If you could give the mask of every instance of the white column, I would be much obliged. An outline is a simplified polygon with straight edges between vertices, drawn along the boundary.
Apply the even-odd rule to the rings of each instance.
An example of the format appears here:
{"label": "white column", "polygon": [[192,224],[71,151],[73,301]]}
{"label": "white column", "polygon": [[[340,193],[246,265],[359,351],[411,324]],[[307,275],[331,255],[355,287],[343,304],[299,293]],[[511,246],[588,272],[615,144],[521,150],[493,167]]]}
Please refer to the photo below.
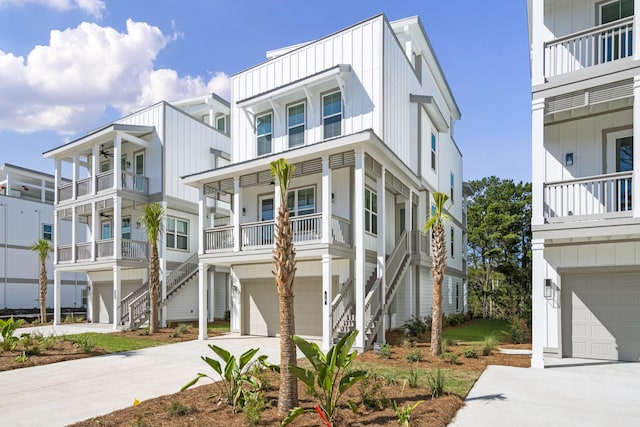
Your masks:
{"label": "white column", "polygon": [[113,198],[113,222],[112,226],[113,234],[113,252],[115,260],[120,260],[122,256],[122,238],[121,227],[122,229],[121,218],[122,214],[121,209],[121,197],[115,196]]}
{"label": "white column", "polygon": [[[632,180],[633,183],[632,188],[632,200],[633,216],[636,218],[640,217],[640,145],[640,76],[636,75],[634,78],[633,87],[634,93],[633,116],[633,139],[634,143],[633,156],[633,162],[634,166]],[[637,37],[640,32],[636,30],[634,36]],[[640,7],[637,5],[639,2],[634,3],[636,8]],[[636,52],[639,50],[636,46]],[[639,147],[635,147],[635,145],[639,145]]]}
{"label": "white column", "polygon": [[209,112],[209,125],[213,127],[215,127],[215,111],[212,104],[212,100],[210,105]]}
{"label": "white column", "polygon": [[[58,262],[58,242],[59,236],[58,231],[59,227],[58,220],[58,210],[54,208],[53,229],[53,246],[54,252],[53,261],[54,267]],[[56,190],[56,195],[57,193],[57,188]],[[6,215],[6,211],[5,209],[5,213]]]}
{"label": "white column", "polygon": [[92,323],[96,323],[93,316],[93,285],[89,278],[87,277],[88,282],[87,291],[87,308],[86,306],[87,314],[87,321]]}
{"label": "white column", "polygon": [[77,241],[77,221],[76,206],[72,206],[72,219],[71,224],[72,222],[71,231],[71,257],[72,263],[76,263]]}
{"label": "white column", "polygon": [[544,16],[544,1],[538,1],[534,0],[531,7],[532,21],[532,40],[531,65],[532,85],[537,85],[545,83],[545,64],[544,35],[545,31]]}
{"label": "white column", "polygon": [[73,154],[72,176],[72,199],[76,201],[77,195],[77,183],[79,175],[79,157],[77,154]]}
{"label": "white column", "polygon": [[113,271],[113,322],[112,322],[114,331],[118,329],[120,323],[121,313],[120,305],[121,301],[121,267],[117,266],[113,266]]}
{"label": "white column", "polygon": [[198,218],[198,253],[200,256],[204,254],[205,250],[204,241],[205,217],[205,198],[204,193],[202,187],[199,191],[199,195],[198,210],[199,211]]}
{"label": "white column", "polygon": [[382,323],[381,332],[378,336],[378,343],[385,343],[385,332],[388,326],[388,316],[386,296],[386,280],[385,276],[386,270],[386,243],[387,239],[386,232],[386,199],[385,182],[387,173],[386,168],[382,166],[381,176],[377,181],[376,193],[377,193],[377,245],[377,277],[381,279],[380,284],[382,290],[381,295],[381,302],[383,309],[383,315],[381,318]]}
{"label": "white column", "polygon": [[634,30],[633,32],[633,36],[634,58],[636,60],[640,59],[640,50],[638,47],[638,43],[640,43],[640,35],[638,31],[640,25],[638,20],[640,16],[640,3],[634,0],[634,19],[633,26]]}
{"label": "white column", "polygon": [[324,244],[328,244],[332,243],[332,235],[331,231],[332,219],[332,187],[331,170],[329,166],[329,156],[323,156],[322,161],[322,241]]}
{"label": "white column", "polygon": [[[165,236],[160,235],[160,238],[162,254],[160,261],[160,269],[161,267],[160,276],[161,283],[160,294],[161,302],[167,299],[167,251],[166,240]],[[167,326],[167,305],[164,305],[160,313],[161,316],[160,323],[163,328]],[[163,230],[167,230],[167,217],[166,213],[168,208],[168,204],[166,201],[162,201],[162,206],[165,213]]]}
{"label": "white column", "polygon": [[355,284],[356,328],[359,332],[354,345],[357,349],[364,349],[365,343],[365,315],[364,311],[365,289],[365,256],[364,197],[365,176],[364,157],[364,151],[360,148],[355,151],[354,186],[353,191],[354,207],[353,220],[354,228],[353,226],[355,253]]}
{"label": "white column", "polygon": [[546,177],[546,168],[544,138],[544,99],[534,99],[532,103],[532,225],[539,225],[544,224],[544,184]]}
{"label": "white column", "polygon": [[234,252],[240,251],[241,245],[241,231],[240,226],[242,210],[242,197],[239,179],[238,175],[234,179],[234,190],[233,213],[234,239]]}
{"label": "white column", "polygon": [[97,248],[96,247],[96,241],[98,238],[98,231],[99,227],[98,214],[95,201],[92,201],[91,206],[92,211],[91,224],[90,236],[91,246],[91,261],[95,261],[97,256],[96,252]]}
{"label": "white column", "polygon": [[99,147],[95,144],[92,148],[91,169],[91,177],[92,181],[91,192],[94,196],[96,194],[98,189],[97,184],[97,177],[99,170]]}
{"label": "white column", "polygon": [[11,174],[8,172],[7,171],[6,178],[6,184],[5,195],[10,196],[11,194],[11,189],[12,183]]}
{"label": "white column", "polygon": [[[61,168],[61,160],[59,159],[55,159],[54,180],[54,205],[57,205],[59,201],[59,188],[60,184]],[[9,188],[8,185],[8,181],[7,184],[7,188]]]}
{"label": "white column", "polygon": [[53,277],[54,275],[54,314],[53,325],[56,326],[61,325],[61,272],[57,268],[54,268]]}
{"label": "white column", "polygon": [[121,137],[118,132],[114,141],[114,151],[113,155],[114,163],[113,167],[114,175],[114,188],[117,190],[122,188],[121,165]]}
{"label": "white column", "polygon": [[42,179],[41,180],[41,202],[44,203],[46,202],[46,182],[44,178]]}
{"label": "white column", "polygon": [[544,368],[544,363],[543,352],[547,327],[545,318],[544,309],[546,302],[544,296],[544,281],[547,277],[544,256],[544,241],[537,239],[532,241],[532,352],[531,367],[536,368]]}
{"label": "white column", "polygon": [[208,337],[207,325],[208,327],[207,318],[208,318],[207,313],[207,269],[208,265],[201,262],[198,264],[199,280],[199,327],[198,340],[206,340]]}
{"label": "white column", "polygon": [[322,298],[323,316],[323,340],[322,347],[324,351],[328,350],[332,345],[333,331],[332,304],[333,297],[332,290],[332,256],[328,254],[322,254],[322,282],[323,294]]}
{"label": "white column", "polygon": [[[410,264],[405,274],[406,295],[405,302],[406,311],[410,316],[415,314],[414,293],[415,288],[414,283],[414,277],[413,273],[414,267]],[[412,201],[413,195],[413,191],[411,191],[409,197],[405,201],[405,227],[408,234],[408,239],[412,239],[410,234],[413,229]]]}

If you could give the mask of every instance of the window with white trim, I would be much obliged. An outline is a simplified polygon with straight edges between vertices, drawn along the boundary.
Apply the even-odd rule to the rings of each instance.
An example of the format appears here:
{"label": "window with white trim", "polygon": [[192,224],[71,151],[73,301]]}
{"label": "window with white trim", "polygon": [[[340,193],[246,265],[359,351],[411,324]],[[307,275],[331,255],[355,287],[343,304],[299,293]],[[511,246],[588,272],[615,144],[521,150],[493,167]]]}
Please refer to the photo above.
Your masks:
{"label": "window with white trim", "polygon": [[272,130],[273,126],[272,119],[272,113],[268,113],[260,116],[256,117],[256,126],[257,144],[257,148],[258,156],[272,153]]}
{"label": "window with white trim", "polygon": [[226,133],[226,118],[224,115],[220,115],[216,117],[216,129],[223,133]]}
{"label": "window with white trim", "polygon": [[459,311],[460,293],[460,284],[458,283],[455,284],[456,288],[456,311]]}
{"label": "window with white trim", "polygon": [[131,218],[129,217],[123,217],[122,220],[121,232],[122,234],[122,239],[130,240],[131,238]]}
{"label": "window with white trim", "polygon": [[52,241],[53,235],[53,225],[51,224],[42,224],[42,238],[49,241]]}
{"label": "window with white trim", "polygon": [[369,232],[373,234],[377,235],[377,194],[365,187],[365,231]]}
{"label": "window with white trim", "polygon": [[287,122],[289,144],[289,148],[291,148],[304,145],[305,131],[305,103],[301,103],[288,107]]}
{"label": "window with white trim", "polygon": [[324,95],[322,98],[323,108],[323,125],[324,139],[327,139],[342,135],[342,100],[340,90],[332,93]]}
{"label": "window with white trim", "polygon": [[315,213],[315,187],[306,187],[289,191],[287,197],[287,207],[290,211],[290,216],[294,216],[309,215]]}
{"label": "window with white trim", "polygon": [[188,221],[170,217],[167,218],[166,235],[166,245],[168,249],[188,250]]}
{"label": "window with white trim", "polygon": [[437,155],[436,157],[437,151],[437,142],[435,133],[432,132],[431,137],[431,167],[435,172],[436,170],[436,161]]}
{"label": "window with white trim", "polygon": [[455,177],[453,173],[454,172],[451,172],[450,177],[450,200],[452,205],[454,203],[455,185]]}
{"label": "window with white trim", "polygon": [[454,253],[455,245],[455,236],[454,227],[451,227],[450,230],[450,244],[451,258],[455,258],[455,251]]}

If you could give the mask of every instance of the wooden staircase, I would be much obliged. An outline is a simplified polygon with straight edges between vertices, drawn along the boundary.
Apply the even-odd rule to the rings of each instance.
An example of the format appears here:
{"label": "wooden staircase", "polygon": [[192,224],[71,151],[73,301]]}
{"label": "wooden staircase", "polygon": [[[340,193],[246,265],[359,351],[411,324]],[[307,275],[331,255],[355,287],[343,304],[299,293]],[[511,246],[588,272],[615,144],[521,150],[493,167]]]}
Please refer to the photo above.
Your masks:
{"label": "wooden staircase", "polygon": [[[121,319],[121,324],[126,326],[130,330],[135,330],[139,328],[149,320],[150,314],[150,297],[149,293],[148,282],[145,281],[142,286],[137,289],[123,298],[120,305]],[[196,252],[167,276],[167,281],[166,298],[159,302],[158,310],[166,306],[183,289],[194,281],[198,281],[198,255]]]}

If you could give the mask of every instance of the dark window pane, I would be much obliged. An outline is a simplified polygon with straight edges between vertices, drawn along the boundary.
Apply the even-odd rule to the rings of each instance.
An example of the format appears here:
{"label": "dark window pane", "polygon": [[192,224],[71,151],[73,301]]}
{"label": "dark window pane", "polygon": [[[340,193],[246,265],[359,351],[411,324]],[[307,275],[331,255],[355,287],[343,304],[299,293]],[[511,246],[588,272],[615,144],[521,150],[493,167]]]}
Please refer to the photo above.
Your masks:
{"label": "dark window pane", "polygon": [[266,154],[271,153],[271,136],[270,134],[268,135],[259,137],[258,140],[258,155],[262,155]]}
{"label": "dark window pane", "polygon": [[188,234],[188,226],[186,221],[176,221],[177,223],[177,232],[181,234]]}
{"label": "dark window pane", "polygon": [[332,94],[324,96],[323,99],[323,117],[336,114],[341,112],[341,96],[340,91]]}
{"label": "dark window pane", "polygon": [[304,123],[304,104],[300,104],[289,108],[288,125],[290,127],[296,126]]}
{"label": "dark window pane", "polygon": [[178,235],[177,238],[177,247],[175,248],[185,250],[187,249],[187,237]]}
{"label": "dark window pane", "polygon": [[289,146],[292,147],[304,145],[304,125],[303,125],[292,128],[289,129]]}
{"label": "dark window pane", "polygon": [[168,233],[167,234],[167,247],[170,248],[175,248],[175,238],[174,234]]}
{"label": "dark window pane", "polygon": [[324,138],[326,139],[341,135],[341,115],[337,115],[324,119]]}

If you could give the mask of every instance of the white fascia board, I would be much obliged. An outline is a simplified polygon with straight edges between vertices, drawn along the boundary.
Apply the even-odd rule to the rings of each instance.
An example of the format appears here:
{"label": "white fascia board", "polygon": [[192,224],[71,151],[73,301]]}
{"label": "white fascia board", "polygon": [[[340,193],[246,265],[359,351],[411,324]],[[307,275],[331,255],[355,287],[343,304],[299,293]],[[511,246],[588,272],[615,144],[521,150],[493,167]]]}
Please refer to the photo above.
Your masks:
{"label": "white fascia board", "polygon": [[410,94],[410,102],[414,102],[420,104],[425,110],[427,114],[439,132],[447,132],[449,128],[448,124],[445,118],[437,104],[432,96],[422,95],[418,95]]}

